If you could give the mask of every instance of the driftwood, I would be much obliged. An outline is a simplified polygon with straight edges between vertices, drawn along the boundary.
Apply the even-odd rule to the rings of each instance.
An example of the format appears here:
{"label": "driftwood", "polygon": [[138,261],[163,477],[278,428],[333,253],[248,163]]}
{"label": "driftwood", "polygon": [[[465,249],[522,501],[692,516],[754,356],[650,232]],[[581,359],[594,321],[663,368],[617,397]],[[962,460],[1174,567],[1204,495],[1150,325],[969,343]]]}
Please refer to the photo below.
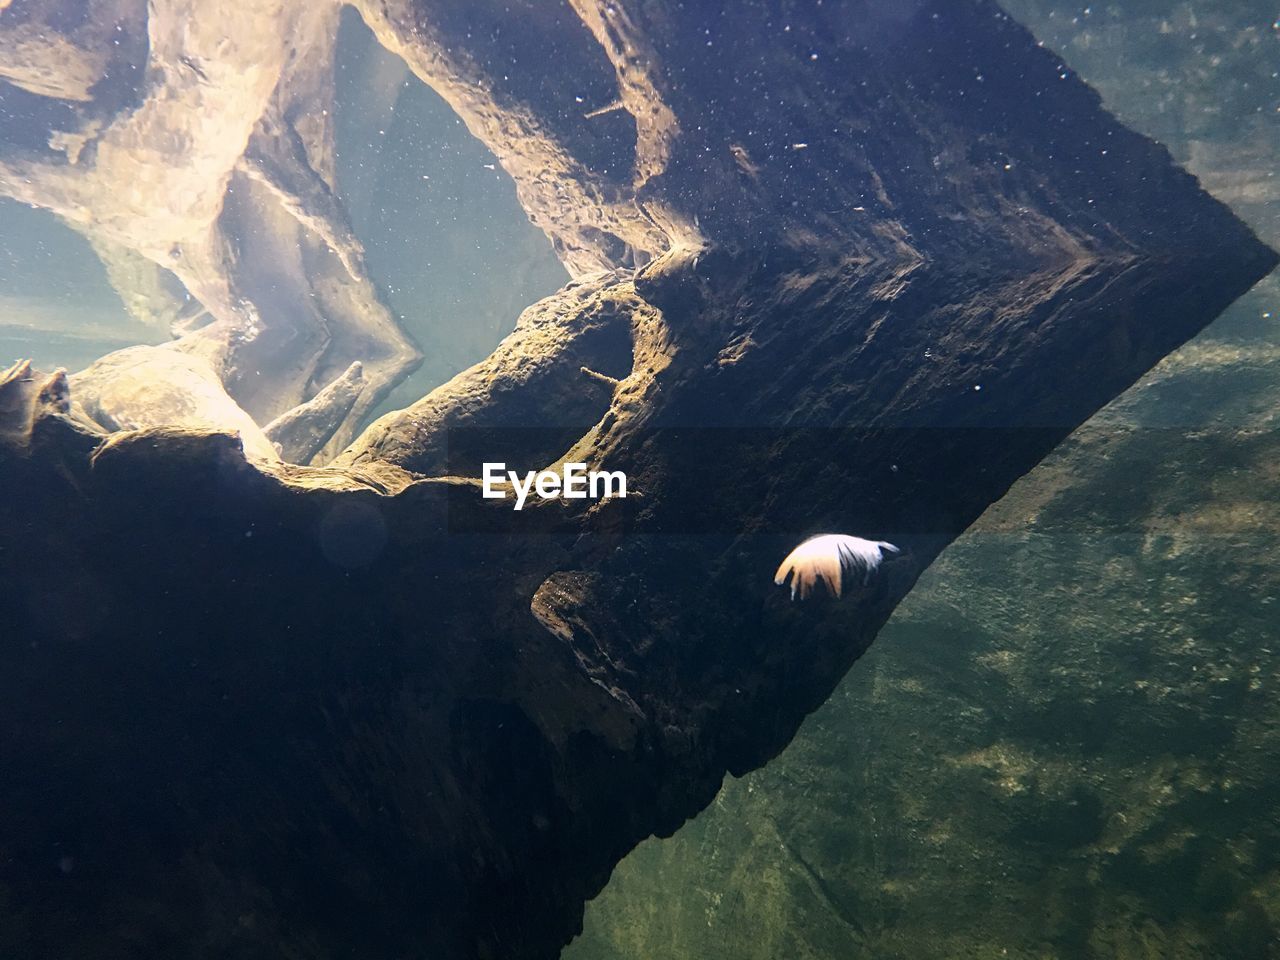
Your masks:
{"label": "driftwood", "polygon": [[[0,641],[0,952],[29,957],[554,957],[619,858],[644,836],[668,833],[711,801],[726,771],[740,775],[775,756],[856,659],[935,555],[1059,441],[1272,268],[1277,258],[1153,144],[1108,117],[1095,95],[991,2],[699,4],[649,0],[541,4],[369,1],[358,6],[378,37],[446,98],[500,160],[578,278],[529,311],[492,357],[407,409],[378,420],[328,467],[251,466],[232,435],[155,427],[107,435],[77,419],[74,383],[11,375],[0,394],[0,588],[7,629]],[[1,177],[68,216],[93,208],[92,227],[175,270],[213,318],[183,336],[253,417],[281,412],[342,372],[302,320],[277,321],[303,342],[279,388],[244,385],[257,342],[227,339],[250,324],[255,260],[231,256],[222,218],[260,218],[298,261],[285,273],[350,306],[349,342],[395,350],[385,327],[368,325],[358,252],[297,163],[325,173],[320,154],[281,152],[281,38],[323,34],[334,11],[318,5],[293,21],[241,10],[208,23],[193,6],[189,45],[228,35],[175,102],[147,103],[122,128],[108,127],[78,171],[8,164]],[[876,576],[841,600],[792,603],[771,576],[791,547],[813,532],[843,532],[898,545]],[[520,513],[481,495],[476,465],[492,457],[528,469],[564,458],[627,472],[632,495],[602,502],[536,501]],[[198,114],[220,130],[167,162],[163,196],[107,197],[108,186],[136,173],[144,122],[166,131]],[[153,26],[154,55],[178,40]],[[323,243],[298,212],[328,223]],[[247,169],[259,147],[277,162]]]}
{"label": "driftwood", "polygon": [[357,361],[310,400],[288,412],[265,426],[262,430],[271,442],[280,445],[280,456],[292,463],[309,463],[335,433],[358,399],[364,387],[362,365]]}

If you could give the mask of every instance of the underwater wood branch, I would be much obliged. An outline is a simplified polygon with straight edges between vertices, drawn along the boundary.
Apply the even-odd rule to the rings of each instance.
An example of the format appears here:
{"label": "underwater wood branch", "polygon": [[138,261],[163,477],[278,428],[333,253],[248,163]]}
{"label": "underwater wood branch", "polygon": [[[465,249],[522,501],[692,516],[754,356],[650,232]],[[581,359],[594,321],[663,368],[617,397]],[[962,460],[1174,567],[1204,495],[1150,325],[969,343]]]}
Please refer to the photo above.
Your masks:
{"label": "underwater wood branch", "polygon": [[[335,468],[253,470],[231,436],[149,429],[102,438],[57,404],[7,432],[0,446],[0,589],[20,642],[0,640],[0,749],[6,857],[0,860],[0,948],[127,957],[120,929],[136,930],[152,954],[183,958],[305,956],[555,957],[619,858],[647,835],[669,833],[711,801],[725,773],[743,774],[777,754],[858,657],[930,560],[1063,437],[1273,267],[1277,258],[1152,143],[1124,128],[1023,29],[986,1],[792,5],[786,31],[761,7],[618,0],[628,28],[601,46],[603,26],[547,19],[543,5],[439,2],[399,6],[394,29],[485,74],[494,130],[510,104],[514,130],[541,130],[513,167],[551,150],[547,193],[565,204],[564,249],[601,251],[588,205],[614,226],[637,210],[664,235],[642,267],[587,276],[527,312],[496,354],[413,407],[377,422]],[[613,155],[626,136],[592,139],[566,104],[565,62],[608,104],[619,91],[612,50],[641,51],[643,86],[659,92],[675,131],[635,193],[592,194],[580,180],[555,195],[557,176]],[[624,470],[638,495],[577,511],[553,501],[520,512],[482,498],[474,464],[485,444],[456,459],[445,447],[462,429],[510,427],[530,469],[563,455]],[[872,581],[837,603],[794,603],[771,582],[778,563],[808,533],[845,531],[901,546]],[[49,866],[48,851],[71,835],[77,863],[113,865],[75,885]]]}
{"label": "underwater wood branch", "polygon": [[[281,3],[224,10],[202,0],[164,0],[124,17],[125,0],[95,0],[75,38],[66,39],[39,19],[55,17],[56,2],[23,4],[24,21],[12,30],[39,30],[54,43],[85,42],[98,61],[115,63],[113,50],[140,48],[136,62],[121,63],[89,91],[71,62],[59,77],[76,88],[36,90],[49,98],[75,99],[71,129],[50,129],[46,145],[0,142],[0,193],[54,212],[102,248],[123,300],[147,322],[166,317],[174,323],[175,349],[198,356],[231,399],[261,425],[316,395],[358,360],[364,368],[363,389],[329,441],[329,458],[349,442],[359,423],[422,358],[382,301],[364,268],[362,254],[334,194],[332,159],[333,52],[340,4]],[[196,315],[177,316],[158,276],[172,274],[205,309]],[[119,411],[121,420],[182,419],[183,406]],[[25,50],[14,36],[0,35],[0,61]],[[200,408],[201,392],[187,391],[185,408]],[[122,383],[120,392],[146,403],[145,395]],[[215,408],[205,408],[204,422],[217,423]],[[6,10],[0,17],[0,31],[16,13]],[[157,365],[150,375],[163,380],[166,368]],[[183,382],[174,382],[171,396],[183,393]]]}

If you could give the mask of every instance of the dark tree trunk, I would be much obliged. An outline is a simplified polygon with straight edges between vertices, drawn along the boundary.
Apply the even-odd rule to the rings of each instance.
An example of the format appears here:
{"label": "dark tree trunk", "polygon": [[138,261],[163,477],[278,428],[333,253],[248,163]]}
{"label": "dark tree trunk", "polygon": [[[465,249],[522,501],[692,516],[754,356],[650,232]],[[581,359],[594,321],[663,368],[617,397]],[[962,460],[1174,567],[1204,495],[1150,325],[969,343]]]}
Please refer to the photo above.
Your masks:
{"label": "dark tree trunk", "polygon": [[[555,957],[619,858],[650,833],[668,834],[711,801],[726,771],[740,774],[769,760],[833,688],[936,554],[1066,435],[1270,270],[1277,259],[1156,145],[1117,124],[1082,83],[990,2],[679,3],[674,0],[572,0],[568,5],[367,0],[359,6],[381,40],[444,93],[516,178],[522,200],[580,271],[609,266],[532,308],[491,359],[369,430],[330,468],[251,468],[228,436],[158,429],[100,437],[76,419],[73,395],[18,368],[0,390],[0,765],[0,952],[28,958]],[[823,530],[894,541],[904,551],[842,600],[793,603],[770,580],[778,561],[802,536]],[[477,461],[504,458],[524,470],[567,459],[628,473],[632,495],[598,504],[536,503],[519,512],[479,495]]]}

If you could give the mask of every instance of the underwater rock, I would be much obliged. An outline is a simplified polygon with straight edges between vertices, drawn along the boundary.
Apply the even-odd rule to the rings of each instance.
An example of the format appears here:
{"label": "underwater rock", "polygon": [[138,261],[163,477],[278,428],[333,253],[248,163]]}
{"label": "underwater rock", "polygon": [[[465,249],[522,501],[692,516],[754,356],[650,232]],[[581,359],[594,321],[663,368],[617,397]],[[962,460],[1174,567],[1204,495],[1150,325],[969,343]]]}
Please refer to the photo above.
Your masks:
{"label": "underwater rock", "polygon": [[[376,34],[442,93],[501,161],[581,282],[531,309],[495,355],[412,407],[379,420],[329,468],[253,468],[227,433],[149,429],[103,437],[52,408],[0,447],[0,764],[0,953],[30,956],[554,958],[621,857],[647,835],[668,835],[712,800],[726,772],[741,775],[775,756],[841,679],[936,554],[1069,433],[1270,270],[1277,258],[1155,144],[1126,129],[1026,31],[987,1],[797,5],[783,26],[760,6],[576,0],[570,6],[387,2],[361,4]],[[770,584],[779,555],[816,529],[852,529],[900,546],[857,602],[793,604]],[[537,501],[520,513],[483,497],[474,461],[488,452],[525,470],[543,457],[627,472],[629,497],[596,503]],[[239,172],[230,153],[219,161],[262,216],[294,218],[291,205],[258,206],[264,184]],[[333,297],[372,289],[351,279],[359,259],[324,252]],[[292,399],[227,392],[256,418],[306,400],[292,375]],[[278,24],[237,36],[270,46]],[[222,284],[226,260],[203,261]]]}

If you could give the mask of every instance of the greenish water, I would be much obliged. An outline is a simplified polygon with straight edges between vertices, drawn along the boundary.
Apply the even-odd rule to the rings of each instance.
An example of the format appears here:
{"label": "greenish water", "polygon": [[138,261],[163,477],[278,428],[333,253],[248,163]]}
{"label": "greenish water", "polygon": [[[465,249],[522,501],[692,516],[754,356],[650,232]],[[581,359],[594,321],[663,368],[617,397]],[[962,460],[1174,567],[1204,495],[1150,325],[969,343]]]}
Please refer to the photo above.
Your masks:
{"label": "greenish water", "polygon": [[[570,960],[1073,958],[1280,958],[1280,316],[1280,281],[1273,275],[1028,476],[928,572],[873,648],[783,755],[756,774],[727,782],[712,807],[671,838],[647,841],[620,865],[566,956]],[[567,279],[544,236],[528,222],[504,173],[446,105],[346,14],[338,47],[335,180],[380,292],[427,358],[381,407],[401,407],[486,355],[526,307]],[[1004,6],[1089,80],[1123,121],[1156,138],[1275,247],[1280,242],[1280,7],[1252,0],[1142,0],[1094,5],[1046,0],[1010,0]],[[125,305],[89,242],[47,212],[0,199],[0,367],[17,356],[76,370],[119,346],[166,341],[167,329]]]}
{"label": "greenish water", "polygon": [[72,370],[82,368],[103,354],[134,343],[158,341],[158,334],[130,316],[109,283],[106,273],[87,240],[58,221],[51,213],[0,197],[0,364],[5,365],[18,358],[30,359],[46,370],[62,365]]}
{"label": "greenish water", "polygon": [[[587,908],[584,934],[564,953],[567,960],[732,959],[875,960],[1280,957],[1280,434],[1280,284],[1274,274],[1029,475],[926,574],[865,658],[777,761],[741,780],[728,780],[712,807],[669,839],[647,841],[620,865],[605,892]],[[1004,6],[1087,78],[1122,119],[1159,140],[1274,246],[1280,240],[1280,10],[1260,2],[1069,4],[1048,0],[1012,0]]]}

